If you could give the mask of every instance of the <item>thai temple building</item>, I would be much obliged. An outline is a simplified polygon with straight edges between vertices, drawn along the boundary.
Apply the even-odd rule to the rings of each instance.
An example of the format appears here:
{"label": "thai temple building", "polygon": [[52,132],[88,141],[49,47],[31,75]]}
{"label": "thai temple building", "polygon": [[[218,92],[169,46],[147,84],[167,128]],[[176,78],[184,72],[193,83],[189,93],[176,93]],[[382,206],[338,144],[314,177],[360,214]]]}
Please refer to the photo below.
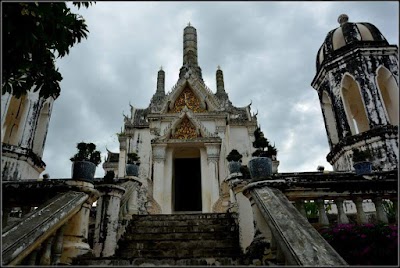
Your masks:
{"label": "thai temple building", "polygon": [[[222,69],[217,67],[214,91],[205,84],[199,63],[197,30],[190,23],[183,31],[183,58],[178,80],[169,92],[165,92],[165,70],[159,69],[153,95],[147,107],[131,107],[118,138],[119,152],[109,152],[103,166],[107,176],[103,178],[88,178],[37,180],[46,165],[41,161],[53,102],[31,94],[18,99],[8,94],[2,95],[2,187],[3,191],[2,222],[2,265],[9,265],[171,266],[204,265],[285,266],[344,266],[353,264],[341,248],[330,244],[321,233],[338,224],[360,225],[381,223],[392,228],[398,225],[399,99],[398,46],[390,44],[373,24],[365,22],[354,23],[344,14],[338,17],[339,26],[328,33],[316,56],[316,73],[311,85],[318,95],[330,149],[326,159],[334,167],[332,172],[317,171],[280,173],[278,169],[279,161],[276,157],[255,157],[254,142],[260,138],[257,116],[251,110],[251,104],[239,108],[229,100],[229,81],[225,83]],[[227,155],[235,149],[242,155],[239,170],[232,171]],[[392,252],[385,249],[385,257],[377,264],[396,264],[397,250]],[[140,158],[132,162],[134,153]],[[361,162],[363,170],[355,169]]]}
{"label": "thai temple building", "polygon": [[139,177],[153,188],[153,196],[156,203],[160,208],[159,212],[169,214],[180,211],[221,212],[226,210],[224,196],[229,197],[229,190],[222,188],[224,178],[229,174],[226,156],[233,149],[238,150],[243,156],[243,162],[247,163],[254,149],[252,143],[257,126],[257,118],[251,111],[250,104],[245,107],[237,107],[232,104],[225,89],[223,72],[219,67],[216,71],[216,93],[212,92],[202,79],[202,72],[198,62],[197,39],[197,30],[191,25],[184,28],[183,39],[183,59],[178,80],[169,93],[165,94],[165,73],[162,69],[158,71],[157,80],[157,87],[148,107],[142,109],[131,107],[131,114],[125,117],[123,132],[119,134],[120,150],[117,163],[110,160],[116,160],[116,154],[110,153],[109,159],[104,165],[105,171],[112,170],[120,177],[125,177],[125,164],[127,160],[126,154],[132,152],[138,153],[141,162],[139,172]]}

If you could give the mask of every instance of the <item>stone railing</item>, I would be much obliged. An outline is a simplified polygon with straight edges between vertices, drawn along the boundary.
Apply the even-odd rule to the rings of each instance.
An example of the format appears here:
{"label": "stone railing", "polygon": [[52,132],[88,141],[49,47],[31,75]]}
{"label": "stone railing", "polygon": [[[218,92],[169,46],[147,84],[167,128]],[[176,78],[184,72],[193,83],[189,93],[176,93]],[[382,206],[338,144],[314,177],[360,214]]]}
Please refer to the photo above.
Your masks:
{"label": "stone railing", "polygon": [[[275,174],[262,181],[255,182],[245,181],[240,173],[232,174],[226,179],[232,190],[232,199],[236,204],[236,209],[239,213],[239,223],[240,237],[254,237],[252,242],[241,239],[242,251],[247,254],[252,251],[252,247],[264,246],[264,251],[259,258],[262,265],[277,264],[284,265],[317,266],[342,266],[347,264],[339,254],[333,249],[308,220],[303,201],[314,201],[318,210],[319,219],[318,226],[325,226],[330,224],[326,213],[328,201],[333,201],[337,211],[335,219],[338,223],[348,223],[349,221],[342,203],[351,200],[355,203],[356,221],[361,224],[366,223],[367,219],[363,207],[363,200],[373,200],[376,221],[387,223],[388,219],[382,205],[382,200],[392,200],[396,213],[396,224],[398,219],[397,212],[397,170],[384,172],[375,172],[368,175],[358,176],[351,172],[335,172],[325,173],[319,172]],[[249,216],[241,212],[250,210],[250,205],[255,226],[249,226],[248,221]]]}
{"label": "stone railing", "polygon": [[274,187],[281,190],[290,201],[296,206],[303,216],[307,216],[304,205],[305,201],[315,203],[318,210],[318,226],[326,226],[334,221],[339,224],[344,223],[349,223],[349,216],[355,215],[354,221],[360,224],[375,222],[381,222],[388,223],[388,217],[383,207],[382,200],[390,200],[394,206],[395,219],[396,224],[398,220],[397,202],[398,177],[397,170],[389,171],[375,172],[371,174],[362,176],[358,176],[350,172],[346,173],[342,172],[321,173],[317,172],[313,173],[304,173],[292,174],[294,173],[280,174],[276,177],[282,181],[276,181]]}
{"label": "stone railing", "polygon": [[[87,237],[90,206],[99,196],[92,183],[72,180],[32,181],[27,180],[15,182],[10,181],[2,183],[3,193],[3,208],[2,253],[3,265],[46,265],[71,264],[73,258],[91,251],[87,242]],[[8,216],[14,207],[22,208],[18,218]]]}

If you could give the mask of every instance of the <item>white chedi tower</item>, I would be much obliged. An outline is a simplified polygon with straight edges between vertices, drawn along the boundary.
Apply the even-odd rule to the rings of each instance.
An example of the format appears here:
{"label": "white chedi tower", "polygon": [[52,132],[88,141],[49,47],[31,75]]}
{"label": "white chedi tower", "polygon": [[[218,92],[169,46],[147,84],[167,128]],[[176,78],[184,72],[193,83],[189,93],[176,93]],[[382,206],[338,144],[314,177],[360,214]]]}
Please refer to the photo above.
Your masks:
{"label": "white chedi tower", "polygon": [[325,124],[329,145],[331,150],[327,157],[327,161],[331,163],[336,171],[348,171],[353,169],[353,162],[352,157],[354,148],[363,151],[368,149],[371,153],[371,160],[375,170],[388,170],[397,169],[399,157],[398,134],[399,115],[398,46],[390,45],[378,29],[372,24],[364,22],[354,23],[348,21],[348,16],[344,14],[337,18],[340,26],[328,33],[317,55],[317,72],[312,82],[313,88],[317,90]]}
{"label": "white chedi tower", "polygon": [[10,181],[34,179],[38,179],[40,174],[45,170],[45,164],[42,160],[42,158],[54,100],[53,96],[46,99],[39,97],[39,93],[28,91],[27,94],[17,98],[6,92],[1,98],[1,118],[2,130],[1,134],[2,148],[2,157],[1,161],[2,179]]}

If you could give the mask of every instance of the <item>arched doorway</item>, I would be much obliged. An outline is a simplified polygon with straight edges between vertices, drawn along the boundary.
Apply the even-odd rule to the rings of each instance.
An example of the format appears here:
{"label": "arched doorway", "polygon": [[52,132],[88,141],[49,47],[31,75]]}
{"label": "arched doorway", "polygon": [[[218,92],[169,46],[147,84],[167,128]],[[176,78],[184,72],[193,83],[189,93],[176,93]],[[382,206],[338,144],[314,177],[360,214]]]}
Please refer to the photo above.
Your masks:
{"label": "arched doorway", "polygon": [[173,167],[173,177],[172,181],[173,185],[172,189],[173,199],[173,212],[202,212],[201,183],[201,173],[200,150],[197,148],[176,148],[174,152]]}
{"label": "arched doorway", "polygon": [[362,97],[360,93],[360,89],[357,83],[354,78],[347,74],[346,73],[342,80],[341,94],[344,105],[345,111],[351,131],[352,135],[354,135],[369,130],[369,124],[364,104]]}

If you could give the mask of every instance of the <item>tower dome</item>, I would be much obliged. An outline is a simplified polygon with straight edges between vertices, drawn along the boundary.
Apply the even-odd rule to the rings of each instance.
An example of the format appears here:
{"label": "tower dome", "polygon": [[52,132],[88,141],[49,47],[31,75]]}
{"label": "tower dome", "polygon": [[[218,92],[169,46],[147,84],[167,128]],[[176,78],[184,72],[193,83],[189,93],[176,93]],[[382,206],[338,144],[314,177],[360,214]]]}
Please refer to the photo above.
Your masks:
{"label": "tower dome", "polygon": [[318,51],[316,62],[317,72],[326,59],[332,59],[350,49],[359,46],[367,47],[365,46],[385,46],[389,45],[385,38],[377,28],[373,24],[365,22],[353,23],[348,21],[349,17],[345,14],[341,14],[338,18],[339,27],[330,31],[327,35],[324,42]]}

